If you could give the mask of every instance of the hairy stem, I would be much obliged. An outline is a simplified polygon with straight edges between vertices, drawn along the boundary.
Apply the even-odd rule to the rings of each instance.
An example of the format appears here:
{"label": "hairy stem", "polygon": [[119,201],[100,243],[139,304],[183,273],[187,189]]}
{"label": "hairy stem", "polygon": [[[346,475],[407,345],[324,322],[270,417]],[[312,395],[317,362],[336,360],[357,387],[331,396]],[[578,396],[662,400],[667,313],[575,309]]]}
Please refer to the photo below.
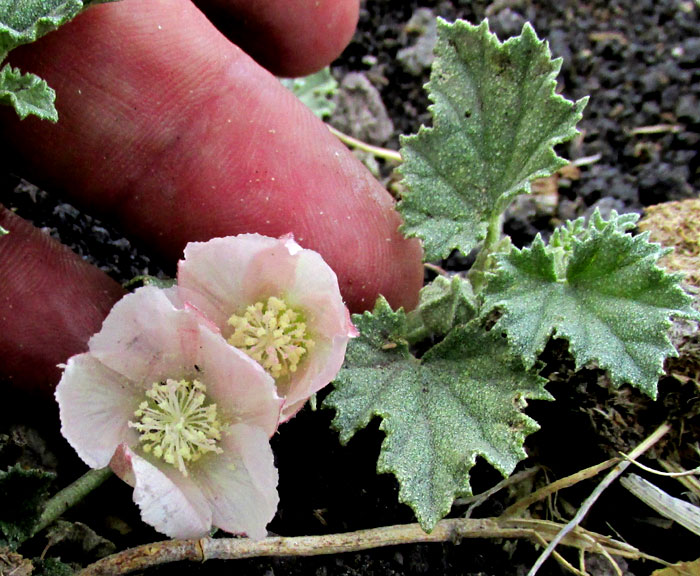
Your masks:
{"label": "hairy stem", "polygon": [[108,467],[105,468],[90,470],[71,484],[52,497],[46,504],[37,524],[32,533],[36,534],[51,524],[67,510],[79,502],[84,498],[92,491],[98,487],[108,478],[112,475],[112,470]]}
{"label": "hairy stem", "polygon": [[482,246],[478,253],[474,263],[469,271],[468,276],[473,290],[475,294],[479,293],[486,283],[485,274],[491,266],[491,258],[492,253],[498,250],[502,241],[502,221],[503,213],[507,207],[507,204],[503,206],[497,205],[492,214],[488,224],[487,233]]}

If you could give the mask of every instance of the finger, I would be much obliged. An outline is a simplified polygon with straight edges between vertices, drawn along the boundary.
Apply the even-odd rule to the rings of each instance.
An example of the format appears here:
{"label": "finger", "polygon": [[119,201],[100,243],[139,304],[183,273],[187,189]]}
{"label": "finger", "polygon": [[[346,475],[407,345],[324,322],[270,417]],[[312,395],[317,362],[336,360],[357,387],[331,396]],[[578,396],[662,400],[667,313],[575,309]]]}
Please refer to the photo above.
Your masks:
{"label": "finger", "polygon": [[270,75],[217,32],[188,0],[155,0],[146,3],[128,0],[94,7],[67,26],[25,50],[12,63],[41,74],[57,90],[60,121],[55,126],[29,118],[20,124],[8,111],[1,111],[2,126],[29,178],[66,194],[73,201],[116,222],[125,232],[175,261],[188,241],[253,231],[276,236],[292,232],[301,245],[319,251],[338,274],[343,294],[352,310],[370,308],[378,294],[384,294],[394,306],[414,307],[423,276],[418,242],[404,240],[396,229],[401,223],[388,194],[320,122]]}
{"label": "finger", "polygon": [[103,319],[113,304],[124,293],[119,285],[98,269],[83,261],[74,253],[0,205],[0,225],[10,232],[0,239],[0,373],[17,387],[30,392],[50,391],[58,381],[60,373],[57,364],[65,362],[69,356],[85,350],[88,338],[100,328]]}
{"label": "finger", "polygon": [[339,56],[351,39],[357,24],[360,0],[194,0],[196,4],[223,33],[266,68],[276,74],[283,76],[299,76],[309,74],[326,66]]}

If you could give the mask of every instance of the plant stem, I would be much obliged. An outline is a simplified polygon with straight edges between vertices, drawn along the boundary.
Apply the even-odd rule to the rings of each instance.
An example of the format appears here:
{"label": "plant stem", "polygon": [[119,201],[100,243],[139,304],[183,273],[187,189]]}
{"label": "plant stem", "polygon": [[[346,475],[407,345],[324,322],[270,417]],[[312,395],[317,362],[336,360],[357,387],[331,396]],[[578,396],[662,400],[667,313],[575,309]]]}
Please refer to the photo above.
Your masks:
{"label": "plant stem", "polygon": [[94,469],[90,470],[71,484],[56,494],[47,502],[35,528],[32,535],[36,534],[51,524],[67,510],[79,502],[84,498],[92,491],[98,487],[108,478],[112,475],[112,470],[108,467],[100,469]]}
{"label": "plant stem", "polygon": [[507,205],[502,207],[498,204],[493,212],[488,224],[487,233],[482,246],[478,253],[475,261],[468,273],[468,277],[472,286],[474,293],[478,294],[486,283],[485,274],[489,267],[489,258],[491,253],[495,251],[501,242],[502,226],[502,215]]}
{"label": "plant stem", "polygon": [[[86,567],[78,576],[115,576],[143,570],[149,567],[179,561],[203,562],[210,559],[228,560],[257,557],[313,556],[344,553],[410,543],[458,542],[465,538],[526,538],[538,543],[549,541],[557,535],[562,525],[554,522],[539,520],[486,518],[480,519],[460,518],[439,521],[431,533],[424,532],[418,524],[398,525],[339,534],[297,537],[272,537],[257,541],[244,538],[236,538],[162,541],[137,547],[104,558]],[[662,560],[646,554],[632,546],[605,536],[579,529],[565,536],[563,543],[586,551],[599,552],[603,550],[617,556],[635,559],[645,559],[665,564]]]}
{"label": "plant stem", "polygon": [[358,149],[370,153],[378,158],[393,162],[400,163],[402,162],[402,158],[399,152],[385,148],[374,146],[366,143],[360,140],[347,135],[333,127],[329,125],[327,125],[331,133],[349,147]]}

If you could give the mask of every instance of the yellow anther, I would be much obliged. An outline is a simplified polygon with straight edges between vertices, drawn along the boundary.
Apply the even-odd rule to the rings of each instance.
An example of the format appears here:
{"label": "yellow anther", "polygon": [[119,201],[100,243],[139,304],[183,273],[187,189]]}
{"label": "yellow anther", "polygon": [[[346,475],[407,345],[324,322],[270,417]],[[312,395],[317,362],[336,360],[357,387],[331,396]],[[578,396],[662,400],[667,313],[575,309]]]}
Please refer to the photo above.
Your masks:
{"label": "yellow anther", "polygon": [[217,404],[204,405],[206,398],[206,387],[198,381],[175,380],[169,379],[163,383],[154,383],[146,393],[147,401],[142,402],[134,413],[137,420],[128,422],[129,427],[136,429],[140,434],[140,439],[144,451],[177,467],[183,475],[188,476],[186,464],[197,461],[202,455],[210,452],[221,453],[222,449],[216,444],[221,437],[221,425],[217,418]]}
{"label": "yellow anther", "polygon": [[288,307],[284,300],[272,296],[265,302],[258,302],[247,307],[243,315],[232,314],[227,323],[235,329],[228,340],[230,344],[242,350],[259,363],[273,378],[278,379],[297,371],[300,362],[305,354],[314,347],[314,342],[308,335],[302,314]]}

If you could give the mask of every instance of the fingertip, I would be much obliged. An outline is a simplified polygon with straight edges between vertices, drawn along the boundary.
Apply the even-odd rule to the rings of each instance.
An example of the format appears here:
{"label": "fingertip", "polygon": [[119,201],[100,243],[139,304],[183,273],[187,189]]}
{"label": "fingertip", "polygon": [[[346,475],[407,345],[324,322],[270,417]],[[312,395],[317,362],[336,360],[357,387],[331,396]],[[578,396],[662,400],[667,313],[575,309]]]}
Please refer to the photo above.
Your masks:
{"label": "fingertip", "polygon": [[260,64],[276,75],[287,77],[302,76],[318,71],[329,64],[339,56],[351,40],[359,19],[359,0],[261,0],[254,2],[247,0],[194,0],[196,4],[219,29]]}
{"label": "fingertip", "polygon": [[70,356],[83,351],[90,336],[97,331],[112,305],[124,293],[119,285],[100,270],[87,263],[67,248],[0,205],[0,225],[10,232],[0,239],[0,326],[0,377],[8,380],[15,388],[47,397],[56,385],[60,376],[58,364],[65,363]]}

